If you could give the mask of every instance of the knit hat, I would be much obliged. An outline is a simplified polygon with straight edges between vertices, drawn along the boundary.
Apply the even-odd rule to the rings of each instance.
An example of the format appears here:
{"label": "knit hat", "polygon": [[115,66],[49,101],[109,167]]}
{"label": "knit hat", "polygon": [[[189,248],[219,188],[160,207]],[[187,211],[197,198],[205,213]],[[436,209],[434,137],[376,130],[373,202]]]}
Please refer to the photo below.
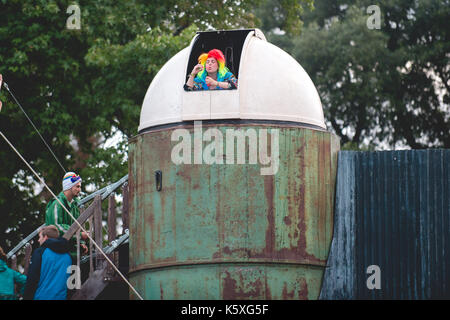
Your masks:
{"label": "knit hat", "polygon": [[82,181],[81,177],[77,175],[73,172],[69,172],[64,175],[64,176],[62,184],[63,190],[64,191],[71,189],[72,187],[76,185],[80,182]]}

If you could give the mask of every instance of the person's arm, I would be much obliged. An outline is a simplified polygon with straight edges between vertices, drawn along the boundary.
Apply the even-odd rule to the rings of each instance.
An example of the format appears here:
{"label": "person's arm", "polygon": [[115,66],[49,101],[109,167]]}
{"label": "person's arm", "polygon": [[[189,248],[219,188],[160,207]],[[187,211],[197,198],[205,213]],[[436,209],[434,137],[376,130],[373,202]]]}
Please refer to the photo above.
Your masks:
{"label": "person's arm", "polygon": [[222,81],[220,82],[215,80],[210,77],[206,77],[206,80],[205,80],[208,85],[213,85],[211,86],[219,87],[223,89],[236,89],[237,87],[237,80],[234,76],[233,74],[229,73],[229,74],[224,80],[226,81]]}
{"label": "person's arm", "polygon": [[39,283],[40,278],[40,274],[42,259],[43,248],[38,248],[33,254],[30,262],[27,279],[23,296],[25,300],[33,300],[36,291]]}
{"label": "person's arm", "polygon": [[186,83],[187,87],[191,88],[191,90],[194,86],[194,80],[196,76],[203,68],[204,67],[200,64],[197,64],[193,69]]}
{"label": "person's arm", "polygon": [[188,81],[187,79],[186,85],[190,88],[191,88],[195,85],[194,84],[195,75],[193,75],[192,72],[189,76]]}
{"label": "person's arm", "polygon": [[220,82],[216,81],[216,85],[217,87],[221,87],[223,89],[229,89],[231,88],[231,84],[228,82]]}

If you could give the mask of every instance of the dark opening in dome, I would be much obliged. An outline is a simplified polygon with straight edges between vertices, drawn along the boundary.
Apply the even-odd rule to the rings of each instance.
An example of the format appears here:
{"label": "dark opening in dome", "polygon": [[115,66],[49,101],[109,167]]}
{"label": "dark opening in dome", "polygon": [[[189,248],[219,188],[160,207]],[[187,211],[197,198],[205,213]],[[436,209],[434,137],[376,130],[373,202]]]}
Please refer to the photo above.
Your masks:
{"label": "dark opening in dome", "polygon": [[186,72],[186,79],[194,67],[198,62],[198,57],[203,53],[207,53],[213,49],[218,49],[222,51],[225,57],[227,69],[237,77],[239,77],[239,68],[243,46],[248,33],[256,29],[245,29],[241,30],[213,31],[197,32],[198,36],[195,41],[192,47]]}

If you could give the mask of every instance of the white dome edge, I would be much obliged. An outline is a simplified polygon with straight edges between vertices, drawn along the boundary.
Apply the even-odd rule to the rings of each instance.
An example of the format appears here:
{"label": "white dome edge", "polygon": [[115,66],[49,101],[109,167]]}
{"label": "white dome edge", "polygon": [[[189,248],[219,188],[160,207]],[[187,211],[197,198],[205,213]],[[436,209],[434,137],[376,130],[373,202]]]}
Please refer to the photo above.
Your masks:
{"label": "white dome edge", "polygon": [[260,30],[250,31],[243,48],[239,70],[238,89],[223,91],[185,92],[183,88],[185,81],[186,71],[191,49],[198,35],[193,38],[189,47],[185,48],[169,59],[159,71],[151,83],[146,93],[141,111],[138,131],[154,126],[179,122],[183,121],[184,104],[189,101],[185,99],[192,95],[203,96],[201,101],[211,99],[216,105],[219,98],[225,101],[235,101],[236,108],[227,111],[227,105],[223,105],[220,113],[214,113],[218,105],[209,107],[211,117],[206,116],[202,111],[192,118],[196,120],[215,119],[226,119],[225,115],[235,114],[232,118],[251,120],[277,120],[299,122],[316,126],[326,130],[322,106],[318,92],[309,76],[300,64],[286,52],[267,41]]}

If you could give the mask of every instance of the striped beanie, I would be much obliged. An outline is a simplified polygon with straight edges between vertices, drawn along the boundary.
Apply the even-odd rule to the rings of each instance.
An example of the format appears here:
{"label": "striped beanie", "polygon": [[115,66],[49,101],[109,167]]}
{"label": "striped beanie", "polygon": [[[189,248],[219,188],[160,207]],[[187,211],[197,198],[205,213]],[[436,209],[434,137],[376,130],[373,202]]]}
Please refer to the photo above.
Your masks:
{"label": "striped beanie", "polygon": [[62,184],[63,190],[64,191],[71,189],[74,186],[78,184],[78,183],[82,181],[81,177],[77,175],[73,172],[67,172],[64,176]]}

